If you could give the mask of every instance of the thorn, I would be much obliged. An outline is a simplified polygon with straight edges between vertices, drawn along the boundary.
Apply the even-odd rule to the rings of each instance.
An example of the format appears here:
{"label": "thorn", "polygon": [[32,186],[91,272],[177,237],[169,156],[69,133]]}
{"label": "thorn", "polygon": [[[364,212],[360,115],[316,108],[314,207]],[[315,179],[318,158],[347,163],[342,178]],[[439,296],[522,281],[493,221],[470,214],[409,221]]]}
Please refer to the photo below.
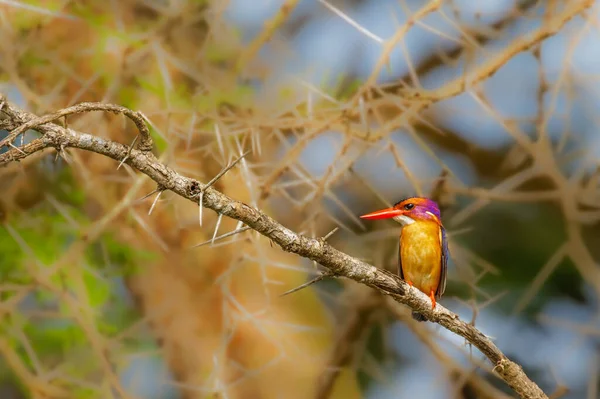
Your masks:
{"label": "thorn", "polygon": [[[200,189],[199,200],[198,202],[199,206],[199,225],[202,226],[203,222],[203,198],[205,190],[210,187],[232,168],[241,160],[248,154],[252,151],[248,150],[230,164],[223,169],[212,179]],[[222,214],[219,214],[218,224],[220,222]]]}
{"label": "thorn", "polygon": [[142,201],[146,199],[151,196],[157,192],[163,190],[161,189],[163,188],[159,187],[144,196],[141,198],[137,200],[137,202]]}
{"label": "thorn", "polygon": [[223,214],[219,213],[219,215],[216,224],[213,236],[211,241],[211,245],[214,244],[215,239],[217,235],[218,231],[219,228],[222,220]]}
{"label": "thorn", "polygon": [[225,160],[225,153],[222,139],[219,125],[216,123],[215,122],[214,128],[215,134],[217,138],[217,142],[221,155],[222,159]]}
{"label": "thorn", "polygon": [[129,155],[128,153],[119,164],[117,168],[118,171],[127,159],[128,159]]}
{"label": "thorn", "polygon": [[58,154],[64,159],[67,164],[72,165],[72,161],[69,159],[67,154],[65,150],[65,146],[61,144],[60,149]]}
{"label": "thorn", "polygon": [[165,190],[162,189],[158,190],[158,193],[155,198],[149,210],[148,215],[151,215],[152,212],[159,199],[161,195],[164,191]]}
{"label": "thorn", "polygon": [[15,146],[11,143],[9,141],[8,145],[12,148],[25,155],[26,155],[28,154],[24,152],[24,151],[19,148]]}
{"label": "thorn", "polygon": [[322,280],[327,277],[333,277],[333,274],[329,272],[325,272],[320,274],[316,277],[309,281],[297,287],[280,294],[280,298],[281,297],[294,293],[310,286]]}
{"label": "thorn", "polygon": [[325,235],[321,240],[324,242],[326,241],[334,234],[339,230],[339,227],[335,227],[335,228]]}
{"label": "thorn", "polygon": [[119,164],[117,168],[118,171],[121,167],[130,156],[131,152],[135,145],[139,137],[139,133],[134,139],[129,147],[129,148],[126,155],[123,159]]}
{"label": "thorn", "polygon": [[217,181],[226,173],[231,169],[248,154],[252,151],[248,150],[239,157],[234,161],[223,169],[212,179],[201,189],[205,190],[210,187]]}
{"label": "thorn", "polygon": [[203,201],[204,191],[201,191],[199,197],[199,223],[200,227],[202,227],[203,217]]}
{"label": "thorn", "polygon": [[228,233],[222,235],[210,240],[208,240],[199,244],[193,245],[195,246],[190,247],[190,249],[199,247],[214,243],[215,242],[223,239],[240,233],[248,230],[251,229],[249,226],[244,226]]}

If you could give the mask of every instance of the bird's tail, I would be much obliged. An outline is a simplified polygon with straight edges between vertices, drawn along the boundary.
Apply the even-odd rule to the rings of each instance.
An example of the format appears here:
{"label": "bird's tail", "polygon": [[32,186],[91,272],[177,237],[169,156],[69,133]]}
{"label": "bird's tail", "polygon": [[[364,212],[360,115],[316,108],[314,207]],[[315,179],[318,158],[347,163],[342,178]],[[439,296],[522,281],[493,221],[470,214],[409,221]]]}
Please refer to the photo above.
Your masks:
{"label": "bird's tail", "polygon": [[417,321],[422,322],[427,321],[427,318],[422,314],[415,311],[413,311],[412,314],[413,319]]}

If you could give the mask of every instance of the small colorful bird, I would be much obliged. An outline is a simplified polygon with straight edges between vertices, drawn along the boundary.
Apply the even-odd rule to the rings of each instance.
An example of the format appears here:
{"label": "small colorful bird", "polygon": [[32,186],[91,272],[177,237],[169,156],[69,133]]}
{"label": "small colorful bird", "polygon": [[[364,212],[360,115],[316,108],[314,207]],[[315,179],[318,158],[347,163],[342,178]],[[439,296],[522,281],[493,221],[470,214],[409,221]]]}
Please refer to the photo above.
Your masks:
{"label": "small colorful bird", "polygon": [[[393,207],[373,212],[359,217],[365,219],[374,220],[378,219],[391,218],[403,225],[400,235],[399,252],[399,265],[398,272],[400,277],[408,284],[415,287],[430,297],[432,302],[432,311],[436,305],[436,299],[440,299],[445,290],[447,269],[448,251],[446,233],[441,221],[440,211],[437,203],[427,198],[411,197],[396,203]],[[417,312],[413,312],[413,318],[419,321],[427,320],[423,315]]]}

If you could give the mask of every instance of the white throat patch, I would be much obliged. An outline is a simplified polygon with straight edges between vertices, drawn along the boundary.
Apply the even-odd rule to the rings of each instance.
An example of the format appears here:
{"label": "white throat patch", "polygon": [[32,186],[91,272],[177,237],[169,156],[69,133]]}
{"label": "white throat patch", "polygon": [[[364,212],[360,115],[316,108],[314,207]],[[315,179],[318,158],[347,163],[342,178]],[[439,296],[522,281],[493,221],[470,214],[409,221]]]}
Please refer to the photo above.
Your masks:
{"label": "white throat patch", "polygon": [[403,225],[409,225],[416,222],[415,221],[415,220],[405,215],[399,215],[401,216],[397,216],[393,217],[393,220]]}

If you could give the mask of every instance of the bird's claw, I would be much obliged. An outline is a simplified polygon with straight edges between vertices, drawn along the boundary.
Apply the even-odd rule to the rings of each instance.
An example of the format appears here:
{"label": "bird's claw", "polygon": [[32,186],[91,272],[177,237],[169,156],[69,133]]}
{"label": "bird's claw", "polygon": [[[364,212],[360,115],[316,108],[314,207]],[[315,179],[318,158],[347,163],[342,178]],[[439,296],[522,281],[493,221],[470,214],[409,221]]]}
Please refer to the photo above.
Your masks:
{"label": "bird's claw", "polygon": [[434,310],[436,306],[436,303],[435,294],[433,290],[431,291],[430,292],[430,298],[432,302],[432,311]]}

